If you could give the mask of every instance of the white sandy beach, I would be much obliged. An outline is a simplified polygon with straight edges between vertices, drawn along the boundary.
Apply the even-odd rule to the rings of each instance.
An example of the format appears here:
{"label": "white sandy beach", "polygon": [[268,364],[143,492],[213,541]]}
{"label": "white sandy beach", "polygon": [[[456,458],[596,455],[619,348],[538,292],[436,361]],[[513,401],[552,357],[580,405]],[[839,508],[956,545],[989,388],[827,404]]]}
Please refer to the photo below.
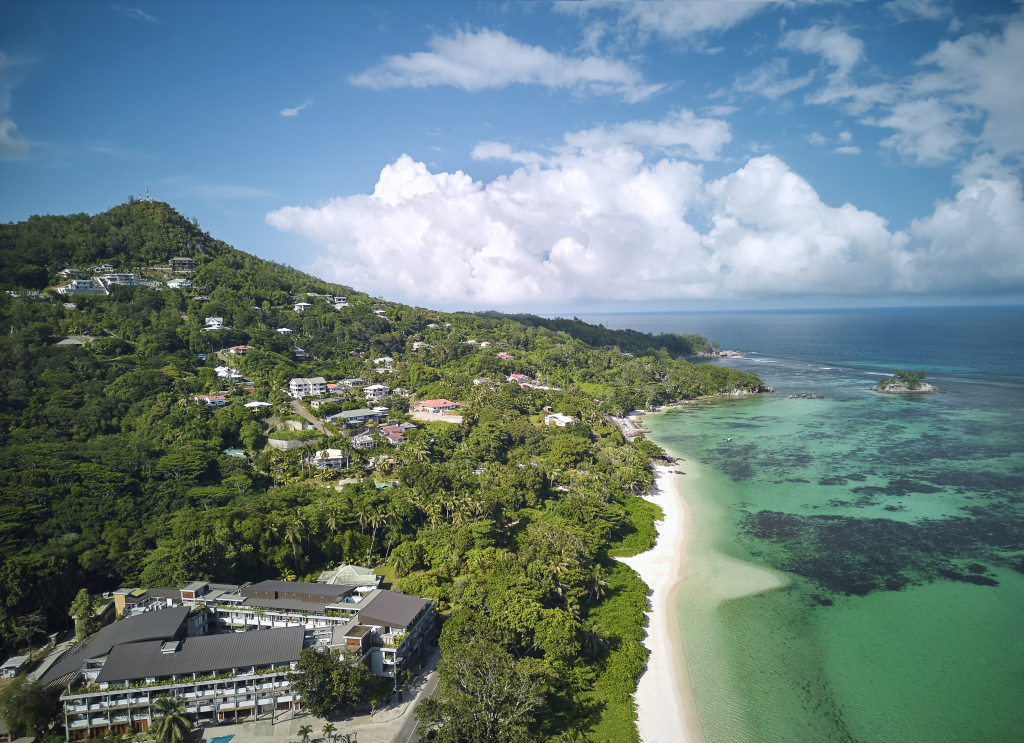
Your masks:
{"label": "white sandy beach", "polygon": [[677,488],[678,477],[667,467],[655,467],[655,491],[645,498],[663,509],[665,519],[657,524],[658,536],[654,548],[640,555],[620,560],[635,570],[651,589],[649,619],[644,644],[650,652],[647,668],[639,681],[635,696],[638,710],[638,729],[642,743],[703,743],[703,737],[692,696],[680,643],[675,598],[677,586],[683,577],[686,561],[686,535],[688,515],[686,505]]}

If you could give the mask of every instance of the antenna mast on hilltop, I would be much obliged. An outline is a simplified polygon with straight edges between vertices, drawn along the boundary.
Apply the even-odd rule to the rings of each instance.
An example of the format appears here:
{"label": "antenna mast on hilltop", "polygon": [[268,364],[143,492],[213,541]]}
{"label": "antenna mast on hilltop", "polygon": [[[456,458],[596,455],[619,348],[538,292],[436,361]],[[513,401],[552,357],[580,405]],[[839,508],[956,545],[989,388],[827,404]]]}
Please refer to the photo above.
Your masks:
{"label": "antenna mast on hilltop", "polygon": [[150,200],[149,189],[148,184],[146,187],[146,200],[148,201]]}

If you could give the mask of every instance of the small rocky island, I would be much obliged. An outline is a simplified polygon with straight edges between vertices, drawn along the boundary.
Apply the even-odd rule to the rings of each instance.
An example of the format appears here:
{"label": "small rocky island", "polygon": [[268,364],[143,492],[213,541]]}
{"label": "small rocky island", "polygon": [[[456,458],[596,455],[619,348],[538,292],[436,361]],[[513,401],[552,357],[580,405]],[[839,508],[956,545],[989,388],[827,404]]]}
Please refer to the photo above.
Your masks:
{"label": "small rocky island", "polygon": [[880,393],[891,394],[928,394],[942,392],[939,388],[924,382],[926,374],[925,370],[909,371],[894,369],[895,376],[882,379],[872,390]]}

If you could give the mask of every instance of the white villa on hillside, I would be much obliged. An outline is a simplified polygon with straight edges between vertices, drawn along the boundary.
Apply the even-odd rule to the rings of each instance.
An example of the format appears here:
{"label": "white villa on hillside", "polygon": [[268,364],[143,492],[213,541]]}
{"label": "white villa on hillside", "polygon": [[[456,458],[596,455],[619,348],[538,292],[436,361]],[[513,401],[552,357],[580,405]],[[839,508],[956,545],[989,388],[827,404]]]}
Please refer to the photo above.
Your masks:
{"label": "white villa on hillside", "polygon": [[308,396],[317,396],[326,394],[327,390],[327,381],[322,377],[316,377],[312,378],[292,378],[289,383],[289,390],[292,395],[300,398]]}
{"label": "white villa on hillside", "polygon": [[374,402],[378,401],[389,394],[389,387],[381,384],[376,384],[374,385],[369,385],[362,390],[367,400]]}
{"label": "white villa on hillside", "polygon": [[57,292],[64,295],[81,294],[93,294],[104,295],[108,294],[106,289],[100,282],[95,282],[91,279],[74,279],[66,284],[56,287]]}

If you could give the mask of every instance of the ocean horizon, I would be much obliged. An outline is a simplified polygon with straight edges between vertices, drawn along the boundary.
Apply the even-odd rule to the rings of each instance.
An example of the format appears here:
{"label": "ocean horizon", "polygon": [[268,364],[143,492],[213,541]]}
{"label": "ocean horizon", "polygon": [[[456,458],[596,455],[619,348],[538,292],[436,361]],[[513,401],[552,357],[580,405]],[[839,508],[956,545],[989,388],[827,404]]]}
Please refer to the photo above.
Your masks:
{"label": "ocean horizon", "polygon": [[[1024,739],[1024,638],[1020,631],[1024,594],[1024,306],[589,315],[586,321],[650,332],[699,333],[745,355],[706,361],[757,373],[775,392],[752,399],[716,401],[645,416],[651,439],[681,459],[680,489],[690,509],[687,576],[677,593],[680,636],[700,721],[708,743],[763,743],[794,740],[855,742],[1016,741]],[[905,397],[878,394],[869,388],[895,368],[924,369],[943,393]]]}

